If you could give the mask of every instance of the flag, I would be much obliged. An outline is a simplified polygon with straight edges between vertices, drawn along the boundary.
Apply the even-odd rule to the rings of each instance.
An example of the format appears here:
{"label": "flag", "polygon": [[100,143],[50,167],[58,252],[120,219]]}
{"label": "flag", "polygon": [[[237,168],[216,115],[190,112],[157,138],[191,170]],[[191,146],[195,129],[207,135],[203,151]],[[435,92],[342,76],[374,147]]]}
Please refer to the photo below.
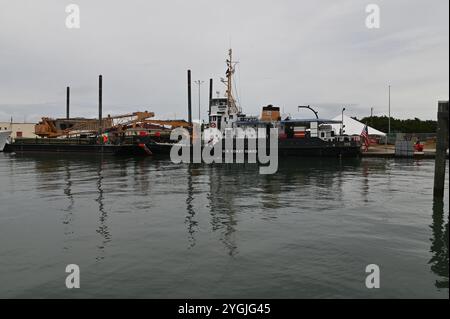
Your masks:
{"label": "flag", "polygon": [[365,148],[366,152],[367,151],[370,144],[369,136],[368,133],[368,129],[367,125],[365,125],[360,135],[363,141]]}

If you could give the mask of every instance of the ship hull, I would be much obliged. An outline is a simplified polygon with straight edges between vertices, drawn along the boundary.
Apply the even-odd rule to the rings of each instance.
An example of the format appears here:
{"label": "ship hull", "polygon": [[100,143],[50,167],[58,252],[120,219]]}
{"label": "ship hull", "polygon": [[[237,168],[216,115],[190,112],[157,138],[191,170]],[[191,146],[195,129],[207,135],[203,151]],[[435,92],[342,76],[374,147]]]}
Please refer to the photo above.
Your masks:
{"label": "ship hull", "polygon": [[324,141],[318,138],[310,138],[304,139],[293,138],[289,139],[279,139],[279,155],[284,156],[311,156],[336,157],[340,156],[349,157],[357,157],[361,155],[361,148],[359,143],[355,141]]}
{"label": "ship hull", "polygon": [[[353,142],[328,142],[317,139],[280,139],[278,145],[278,156],[281,157],[287,156],[310,157],[359,157],[361,154],[361,149],[359,143]],[[154,155],[169,155],[171,149],[174,144],[166,143],[156,143],[152,142],[146,144]],[[249,150],[247,141],[244,142],[244,149],[245,159],[248,156]],[[236,153],[236,140],[231,151],[231,152]],[[222,144],[222,152],[224,153],[228,152],[225,148],[225,143]],[[270,151],[267,144],[265,150],[268,155]]]}
{"label": "ship hull", "polygon": [[4,150],[5,152],[26,153],[67,153],[90,154],[100,154],[124,156],[144,156],[149,154],[139,145],[87,145],[65,144],[45,144],[41,143],[39,144],[13,143],[11,144],[7,144]]}

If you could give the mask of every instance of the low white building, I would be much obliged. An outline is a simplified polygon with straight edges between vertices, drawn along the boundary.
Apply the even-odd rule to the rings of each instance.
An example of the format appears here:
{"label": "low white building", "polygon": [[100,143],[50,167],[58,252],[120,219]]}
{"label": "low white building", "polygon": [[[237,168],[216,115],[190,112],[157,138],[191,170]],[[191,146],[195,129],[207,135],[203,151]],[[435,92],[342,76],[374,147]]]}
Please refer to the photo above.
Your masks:
{"label": "low white building", "polygon": [[22,123],[0,122],[0,130],[3,131],[11,131],[11,138],[18,138],[22,137],[29,138],[34,138],[38,137],[34,134],[35,130],[35,123]]}

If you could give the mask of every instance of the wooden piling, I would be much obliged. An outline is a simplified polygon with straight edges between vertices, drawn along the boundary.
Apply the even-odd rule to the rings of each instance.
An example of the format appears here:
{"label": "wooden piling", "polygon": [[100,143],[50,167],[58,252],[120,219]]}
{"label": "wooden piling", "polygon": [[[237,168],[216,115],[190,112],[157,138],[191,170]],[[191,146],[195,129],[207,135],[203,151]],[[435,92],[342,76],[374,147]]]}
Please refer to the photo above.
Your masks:
{"label": "wooden piling", "polygon": [[[211,109],[212,98],[213,92],[212,92],[213,90],[213,79],[210,79],[209,86],[209,106],[208,117],[209,115],[210,117]],[[208,118],[208,123],[209,121],[209,117]]]}
{"label": "wooden piling", "polygon": [[99,123],[99,134],[103,133],[102,132],[102,75],[99,75],[99,96],[98,105],[99,119],[98,117]]}
{"label": "wooden piling", "polygon": [[70,117],[70,87],[67,87],[66,90],[66,119],[69,119]]}
{"label": "wooden piling", "polygon": [[437,139],[436,148],[435,164],[434,187],[433,194],[435,199],[443,199],[445,183],[446,159],[446,153],[448,146],[449,124],[449,101],[438,101]]}

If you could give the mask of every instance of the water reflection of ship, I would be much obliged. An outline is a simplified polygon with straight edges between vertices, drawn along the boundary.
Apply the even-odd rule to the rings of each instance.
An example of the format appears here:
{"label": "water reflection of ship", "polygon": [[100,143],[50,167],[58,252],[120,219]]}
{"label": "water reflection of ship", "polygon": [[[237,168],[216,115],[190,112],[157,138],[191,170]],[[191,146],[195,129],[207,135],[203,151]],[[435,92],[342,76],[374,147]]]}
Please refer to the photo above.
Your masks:
{"label": "water reflection of ship", "polygon": [[[325,158],[313,160],[305,159],[300,166],[298,160],[292,158],[282,162],[276,175],[258,175],[258,165],[252,164],[235,164],[231,166],[223,165],[219,166],[215,165],[208,166],[209,190],[208,199],[211,217],[212,232],[220,232],[220,238],[231,256],[238,253],[238,242],[236,238],[236,229],[240,219],[244,217],[243,210],[248,209],[249,216],[257,211],[260,215],[259,219],[272,220],[279,218],[280,212],[278,208],[289,207],[289,211],[299,209],[288,200],[286,195],[290,193],[294,196],[302,194],[307,198],[322,198],[326,196],[335,207],[336,203],[342,202],[343,190],[343,171],[352,170],[360,166],[360,159],[348,159],[344,162]],[[317,201],[312,201],[308,203],[306,201],[301,209],[317,208]],[[248,203],[248,198],[259,198],[255,205]],[[320,174],[311,174],[312,169],[317,170]],[[306,192],[312,192],[310,197]]]}
{"label": "water reflection of ship", "polygon": [[194,190],[192,176],[193,178],[195,168],[193,168],[193,164],[189,164],[188,168],[187,183],[187,196],[186,200],[187,210],[187,214],[185,218],[185,224],[187,225],[188,237],[189,247],[191,248],[195,246],[196,242],[195,234],[198,229],[198,223],[195,217],[196,213],[194,209],[193,203],[194,197]]}
{"label": "water reflection of ship", "polygon": [[220,240],[225,246],[230,256],[236,255],[238,251],[235,236],[235,228],[237,224],[236,216],[236,210],[233,193],[229,191],[230,184],[226,182],[227,175],[222,173],[218,167],[211,166],[209,171],[210,185],[210,191],[207,196],[209,201],[211,216],[211,224],[213,232],[221,232]]}
{"label": "water reflection of ship", "polygon": [[448,248],[449,240],[449,216],[447,216],[447,220],[445,223],[444,205],[443,201],[434,201],[433,206],[433,221],[431,225],[432,233],[430,252],[432,252],[432,257],[429,262],[431,265],[431,270],[440,278],[435,283],[436,288],[449,288],[449,252]]}

